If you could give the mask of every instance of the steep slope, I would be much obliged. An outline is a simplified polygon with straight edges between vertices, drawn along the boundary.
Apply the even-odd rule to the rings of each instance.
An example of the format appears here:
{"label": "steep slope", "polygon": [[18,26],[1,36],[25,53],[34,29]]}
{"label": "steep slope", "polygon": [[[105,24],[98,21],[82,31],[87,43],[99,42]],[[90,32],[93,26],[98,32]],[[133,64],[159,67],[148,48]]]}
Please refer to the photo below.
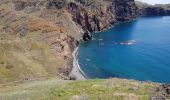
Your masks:
{"label": "steep slope", "polygon": [[89,37],[88,35],[89,33],[87,32],[103,31],[103,30],[108,28],[108,27],[112,26],[112,24],[120,22],[125,21],[131,20],[137,17],[137,8],[133,0],[125,0],[127,1],[121,0],[74,0],[78,2],[70,2],[69,5],[69,12],[73,15],[73,19],[77,25],[81,26],[84,31],[84,40],[92,39],[91,38],[91,34]]}
{"label": "steep slope", "polygon": [[68,34],[77,40],[81,40],[82,35],[85,35],[84,40],[87,40],[91,38],[90,33],[88,32],[101,31],[111,26],[111,24],[116,23],[120,21],[125,21],[134,19],[137,15],[137,8],[134,2],[134,0],[15,0],[14,5],[15,3],[15,10],[19,11],[23,11],[24,13],[31,14],[44,19],[52,22],[57,25],[64,27]]}
{"label": "steep slope", "polygon": [[[29,15],[21,11],[20,12],[14,11],[15,10],[9,8],[3,7],[0,11],[1,28],[0,39],[1,37],[0,44],[0,63],[1,61],[0,68],[0,83],[4,83],[14,81],[22,81],[35,79],[39,78],[52,77],[58,76],[59,72],[67,76],[71,70],[70,66],[72,62],[72,58],[71,53],[73,49],[72,38],[70,38],[67,34],[65,30],[60,27],[53,24],[53,23],[37,17]],[[7,4],[4,4],[0,6],[10,6]]]}

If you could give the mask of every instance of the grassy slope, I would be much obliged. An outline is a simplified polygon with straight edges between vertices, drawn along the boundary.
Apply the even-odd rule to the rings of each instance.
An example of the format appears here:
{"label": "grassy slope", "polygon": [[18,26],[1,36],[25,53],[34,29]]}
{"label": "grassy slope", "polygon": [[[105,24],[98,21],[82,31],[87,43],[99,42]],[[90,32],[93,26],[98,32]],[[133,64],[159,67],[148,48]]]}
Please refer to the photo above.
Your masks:
{"label": "grassy slope", "polygon": [[64,81],[60,80],[50,79],[51,80],[41,81],[36,81],[15,86],[1,87],[0,90],[0,100],[88,100],[127,100],[148,100],[150,95],[154,95],[159,93],[154,92],[154,87],[158,85],[151,83],[144,83],[131,80],[117,79],[100,80],[96,79],[97,80],[79,81],[74,82],[70,81]]}
{"label": "grassy slope", "polygon": [[[43,42],[41,41],[37,41],[36,38],[42,33],[36,32],[28,33],[26,37],[22,37],[22,39],[19,34],[12,35],[8,33],[4,33],[4,31],[1,31],[0,34],[0,84],[3,83],[14,81],[22,81],[30,79],[45,77],[46,77],[56,76],[58,66],[59,66],[63,63],[62,59],[58,58],[49,50],[49,46]],[[5,23],[1,17],[0,20],[0,31],[3,26],[4,28]]]}
{"label": "grassy slope", "polygon": [[155,6],[160,7],[161,7],[165,9],[170,10],[170,4],[158,4]]}
{"label": "grassy slope", "polygon": [[[0,44],[1,49],[0,52],[0,82],[5,82],[18,80],[20,79],[15,79],[21,77],[21,79],[28,78],[30,78],[34,76],[42,77],[43,76],[48,76],[49,73],[55,73],[54,69],[58,64],[57,60],[56,63],[53,58],[54,58],[52,54],[50,54],[48,50],[44,44],[33,42],[33,40],[18,39],[14,41],[4,41],[1,43]],[[10,80],[5,80],[5,79],[9,79]],[[51,67],[48,67],[49,66]]]}

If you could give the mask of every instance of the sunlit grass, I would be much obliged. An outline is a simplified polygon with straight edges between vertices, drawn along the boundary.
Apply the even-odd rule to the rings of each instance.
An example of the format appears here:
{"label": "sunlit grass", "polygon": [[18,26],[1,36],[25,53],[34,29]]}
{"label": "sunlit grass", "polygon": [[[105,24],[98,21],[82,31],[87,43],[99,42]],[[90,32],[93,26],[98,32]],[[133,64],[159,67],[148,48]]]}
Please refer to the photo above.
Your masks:
{"label": "sunlit grass", "polygon": [[9,100],[16,98],[19,100],[21,99],[26,100],[25,98],[27,98],[29,100],[73,100],[77,99],[90,100],[126,100],[124,99],[131,100],[148,100],[151,94],[152,95],[157,93],[153,91],[153,88],[157,86],[156,84],[150,83],[143,83],[135,81],[130,80],[114,79],[103,80],[95,79],[97,80],[80,81],[72,82],[66,81],[68,82],[56,82],[58,81],[52,82],[46,82],[46,84],[45,86],[43,85],[45,81],[44,82],[40,82],[36,85],[32,85],[30,88],[28,84],[26,85],[28,86],[24,85],[25,86],[23,89],[23,86],[17,86],[17,88],[13,89],[15,88],[10,89],[14,92],[9,91],[11,90],[9,89],[3,93],[0,93],[1,98],[2,97],[5,97]]}

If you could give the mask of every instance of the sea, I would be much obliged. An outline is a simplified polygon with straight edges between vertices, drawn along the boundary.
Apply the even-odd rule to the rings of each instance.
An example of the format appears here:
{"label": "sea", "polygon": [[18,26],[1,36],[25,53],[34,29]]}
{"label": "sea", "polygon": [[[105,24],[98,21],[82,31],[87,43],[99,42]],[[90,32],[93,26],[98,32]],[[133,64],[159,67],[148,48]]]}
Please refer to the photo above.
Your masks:
{"label": "sea", "polygon": [[93,39],[87,42],[83,42],[80,46],[78,52],[78,56],[77,56],[80,67],[89,79],[93,79],[118,78],[132,79],[142,81],[147,81],[163,83],[170,83],[170,16],[162,16],[156,17],[150,16],[152,17],[140,17],[133,21],[112,25],[114,26],[106,31],[97,33],[93,33]]}

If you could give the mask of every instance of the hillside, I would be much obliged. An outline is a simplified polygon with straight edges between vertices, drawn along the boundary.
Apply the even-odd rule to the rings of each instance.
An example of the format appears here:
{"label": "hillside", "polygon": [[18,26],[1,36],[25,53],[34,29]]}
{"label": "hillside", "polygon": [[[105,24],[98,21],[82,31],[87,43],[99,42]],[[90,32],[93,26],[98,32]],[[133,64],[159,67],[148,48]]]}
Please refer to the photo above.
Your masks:
{"label": "hillside", "polygon": [[167,9],[170,10],[170,4],[157,4],[154,6],[165,8],[163,9]]}
{"label": "hillside", "polygon": [[34,19],[21,12],[17,13],[6,10],[7,9],[3,10],[0,11],[2,16],[6,16],[2,18],[1,19],[1,24],[2,26],[0,35],[1,39],[0,46],[1,47],[0,52],[0,58],[1,62],[0,67],[0,83],[9,82],[9,81],[26,80],[42,77],[47,76],[45,77],[50,77],[58,74],[59,71],[67,72],[70,68],[67,67],[69,62],[71,58],[64,57],[67,56],[69,52],[71,53],[70,49],[69,49],[67,41],[69,42],[69,37],[64,33],[63,33],[61,29],[48,22],[41,19]]}

